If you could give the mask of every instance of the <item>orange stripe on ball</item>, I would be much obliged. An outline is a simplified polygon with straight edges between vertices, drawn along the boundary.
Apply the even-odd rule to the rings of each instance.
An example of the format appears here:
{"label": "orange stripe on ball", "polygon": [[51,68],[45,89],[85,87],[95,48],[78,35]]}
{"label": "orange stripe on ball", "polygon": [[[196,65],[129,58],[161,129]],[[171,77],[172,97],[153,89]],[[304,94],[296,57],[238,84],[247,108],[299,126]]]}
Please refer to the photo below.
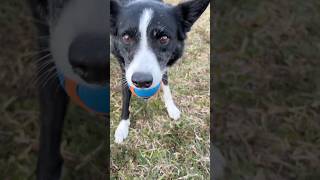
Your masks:
{"label": "orange stripe on ball", "polygon": [[85,105],[80,98],[77,93],[77,84],[73,81],[69,79],[65,78],[65,88],[72,100],[86,110],[90,112],[92,112],[92,110]]}
{"label": "orange stripe on ball", "polygon": [[136,96],[137,96],[135,92],[134,91],[134,87],[132,86],[130,86],[130,90],[133,95]]}

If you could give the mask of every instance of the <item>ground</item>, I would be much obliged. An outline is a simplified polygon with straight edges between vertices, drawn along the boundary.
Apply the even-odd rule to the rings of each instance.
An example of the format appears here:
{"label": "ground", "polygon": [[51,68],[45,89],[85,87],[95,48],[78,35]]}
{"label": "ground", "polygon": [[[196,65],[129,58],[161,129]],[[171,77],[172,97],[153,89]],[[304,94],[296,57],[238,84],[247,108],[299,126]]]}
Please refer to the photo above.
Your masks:
{"label": "ground", "polygon": [[214,143],[219,147],[227,162],[227,170],[225,179],[240,180],[249,179],[306,180],[320,179],[320,122],[319,85],[320,65],[319,43],[320,37],[319,29],[320,7],[319,1],[313,0],[308,1],[290,0],[277,1],[273,0],[266,1],[246,0],[239,1],[235,0],[218,1],[215,7],[217,11],[215,21],[216,27],[214,33],[214,68],[210,70],[214,77],[213,88],[215,103],[214,109],[215,113]]}
{"label": "ground", "polygon": [[[209,59],[210,53],[210,11],[209,7],[192,29],[187,41],[185,54],[175,66],[169,70],[169,83],[175,103],[182,113],[182,117],[177,121],[171,120],[168,115],[162,99],[162,92],[151,99],[146,103],[134,97],[131,103],[131,123],[128,138],[120,145],[114,143],[114,132],[120,120],[121,104],[121,76],[119,66],[114,58],[111,65],[111,143],[111,170],[113,179],[129,179],[136,177],[143,179],[209,179],[209,125],[210,111],[209,113],[210,101],[209,85],[210,79],[210,63]],[[177,0],[171,0],[166,2],[177,3]]]}

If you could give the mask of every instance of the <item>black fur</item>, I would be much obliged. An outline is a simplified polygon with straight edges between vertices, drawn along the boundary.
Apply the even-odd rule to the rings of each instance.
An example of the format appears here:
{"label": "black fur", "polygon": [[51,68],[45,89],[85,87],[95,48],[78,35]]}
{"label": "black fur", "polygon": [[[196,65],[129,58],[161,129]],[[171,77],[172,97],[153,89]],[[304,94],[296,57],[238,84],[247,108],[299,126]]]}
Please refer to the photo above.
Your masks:
{"label": "black fur", "polygon": [[[40,138],[37,168],[37,180],[56,180],[60,179],[63,160],[60,151],[60,147],[64,118],[69,101],[69,99],[65,92],[59,85],[58,77],[48,82],[44,85],[39,83],[38,86],[39,92],[40,114]],[[49,14],[49,3],[45,0],[30,0],[30,6],[34,16],[37,20],[35,23],[40,37],[49,36],[49,28],[48,24],[45,24]],[[48,41],[39,39],[38,46],[40,51],[49,47]],[[39,71],[38,77],[43,77],[47,69],[51,68],[55,64],[51,63],[43,70]],[[38,62],[38,68],[42,67],[44,63],[51,62],[50,57]],[[44,57],[47,52],[41,52],[38,57]],[[40,78],[39,82],[43,80]]]}

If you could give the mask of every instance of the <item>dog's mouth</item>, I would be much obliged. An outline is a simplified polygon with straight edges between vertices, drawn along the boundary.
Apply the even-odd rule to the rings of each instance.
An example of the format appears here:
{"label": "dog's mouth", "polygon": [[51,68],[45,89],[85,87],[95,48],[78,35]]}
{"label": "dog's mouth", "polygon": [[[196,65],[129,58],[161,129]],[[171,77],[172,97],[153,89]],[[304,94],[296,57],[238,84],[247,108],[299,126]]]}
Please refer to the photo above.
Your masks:
{"label": "dog's mouth", "polygon": [[88,69],[76,67],[73,67],[73,72],[77,75],[85,82],[89,84],[100,85],[100,86],[104,86],[108,84],[108,77],[107,70],[104,68],[96,68]]}
{"label": "dog's mouth", "polygon": [[161,79],[162,75],[158,75],[154,73],[142,72],[137,72],[131,73],[127,71],[126,74],[126,79],[125,79],[128,86],[131,87],[138,89],[144,89],[146,90],[154,88],[160,84],[161,83]]}
{"label": "dog's mouth", "polygon": [[152,73],[140,72],[136,72],[131,75],[128,75],[131,73],[126,72],[126,78],[127,84],[126,84],[133,95],[144,99],[148,99],[154,95],[158,92],[161,85],[161,81],[158,80],[157,75],[155,78]]}

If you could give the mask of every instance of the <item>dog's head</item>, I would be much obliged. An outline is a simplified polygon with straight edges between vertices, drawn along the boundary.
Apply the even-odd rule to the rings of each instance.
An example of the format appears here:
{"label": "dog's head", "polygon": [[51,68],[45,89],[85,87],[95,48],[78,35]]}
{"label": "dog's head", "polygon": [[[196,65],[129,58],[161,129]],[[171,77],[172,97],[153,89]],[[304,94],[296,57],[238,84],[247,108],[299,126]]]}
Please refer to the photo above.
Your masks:
{"label": "dog's head", "polygon": [[50,32],[51,36],[50,41],[50,48],[57,71],[70,79],[82,84],[93,84],[106,85],[109,78],[109,71],[108,62],[109,52],[107,47],[108,31],[107,20],[108,22],[107,2],[100,0],[70,0],[63,6],[62,10],[56,9],[51,16]]}
{"label": "dog's head", "polygon": [[204,11],[209,4],[209,0],[192,0],[181,3],[175,6],[168,5],[160,1],[150,0],[133,0],[126,4],[121,4],[115,0],[111,0],[110,7],[112,52],[121,62],[125,71],[126,80],[129,85],[139,88],[151,88],[157,86],[161,81],[163,75],[168,67],[172,65],[181,57],[183,50],[187,32],[189,32],[191,27]]}

